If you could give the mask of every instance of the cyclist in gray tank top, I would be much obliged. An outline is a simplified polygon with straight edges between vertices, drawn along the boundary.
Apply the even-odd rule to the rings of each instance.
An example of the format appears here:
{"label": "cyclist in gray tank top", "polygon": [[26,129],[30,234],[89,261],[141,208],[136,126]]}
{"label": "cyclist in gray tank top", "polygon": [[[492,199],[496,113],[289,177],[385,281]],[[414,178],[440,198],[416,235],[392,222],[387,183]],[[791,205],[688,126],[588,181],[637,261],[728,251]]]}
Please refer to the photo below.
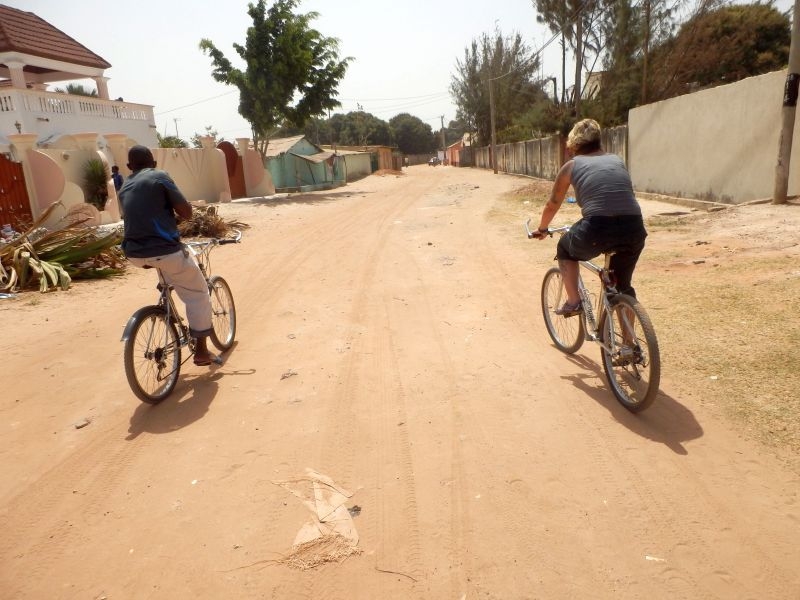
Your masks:
{"label": "cyclist in gray tank top", "polygon": [[635,197],[629,175],[621,158],[614,154],[601,154],[590,156],[574,156],[571,177],[571,182],[576,193],[576,197],[583,217],[598,215],[602,216],[641,215],[641,209]]}
{"label": "cyclist in gray tank top", "polygon": [[548,226],[560,208],[569,186],[573,186],[583,216],[559,241],[556,254],[567,294],[566,303],[554,312],[566,316],[577,315],[583,310],[578,292],[578,261],[591,259],[603,253],[614,252],[610,267],[616,275],[618,292],[637,297],[631,284],[633,272],[644,246],[646,234],[640,207],[635,197],[631,180],[622,160],[615,155],[602,152],[600,124],[591,119],[585,119],[575,124],[567,138],[567,150],[575,157],[565,162],[558,174],[549,199],[542,212],[539,228],[533,236],[542,239],[546,236]]}

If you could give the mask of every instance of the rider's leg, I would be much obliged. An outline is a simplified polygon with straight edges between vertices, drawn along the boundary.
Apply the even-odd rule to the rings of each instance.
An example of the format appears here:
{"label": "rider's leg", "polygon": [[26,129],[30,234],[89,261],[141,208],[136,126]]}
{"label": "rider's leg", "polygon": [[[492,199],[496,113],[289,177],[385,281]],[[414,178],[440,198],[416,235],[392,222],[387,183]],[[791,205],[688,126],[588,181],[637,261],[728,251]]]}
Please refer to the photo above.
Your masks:
{"label": "rider's leg", "polygon": [[190,335],[197,340],[194,359],[195,363],[202,365],[210,364],[216,358],[207,349],[206,339],[212,330],[212,308],[207,283],[196,261],[187,251],[180,251],[176,253],[148,260],[151,265],[160,269],[166,282],[171,285],[186,307],[186,315],[190,330]]}
{"label": "rider's leg", "polygon": [[560,259],[558,262],[567,295],[567,302],[572,306],[576,306],[580,301],[580,297],[578,289],[579,262],[566,259]]}

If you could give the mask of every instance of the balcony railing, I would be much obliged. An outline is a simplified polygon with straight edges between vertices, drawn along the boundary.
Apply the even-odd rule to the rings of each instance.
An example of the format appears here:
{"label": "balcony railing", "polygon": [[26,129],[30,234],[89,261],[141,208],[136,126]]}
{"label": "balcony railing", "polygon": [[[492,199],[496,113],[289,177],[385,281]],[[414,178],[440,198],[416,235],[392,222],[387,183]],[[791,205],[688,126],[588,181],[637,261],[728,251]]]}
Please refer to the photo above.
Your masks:
{"label": "balcony railing", "polygon": [[60,135],[93,132],[100,134],[113,133],[124,133],[138,142],[148,145],[156,145],[156,139],[153,107],[148,105],[54,92],[0,88],[0,136],[17,132],[38,134],[41,141]]}
{"label": "balcony railing", "polygon": [[7,112],[22,112],[49,115],[67,115],[110,118],[115,119],[153,121],[152,106],[119,101],[106,100],[87,96],[71,95],[60,93],[13,89],[0,90],[0,113]]}

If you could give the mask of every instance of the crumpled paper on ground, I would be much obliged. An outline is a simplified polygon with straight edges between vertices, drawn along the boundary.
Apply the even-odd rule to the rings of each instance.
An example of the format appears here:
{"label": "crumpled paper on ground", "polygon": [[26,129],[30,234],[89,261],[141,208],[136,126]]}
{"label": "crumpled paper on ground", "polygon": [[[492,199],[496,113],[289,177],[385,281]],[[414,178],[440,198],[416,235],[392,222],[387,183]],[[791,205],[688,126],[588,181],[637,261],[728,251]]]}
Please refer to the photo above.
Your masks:
{"label": "crumpled paper on ground", "polygon": [[359,539],[352,517],[344,504],[353,494],[337,485],[331,478],[307,467],[305,476],[296,479],[272,482],[287,490],[302,501],[312,514],[311,520],[304,524],[298,532],[293,543],[293,552],[283,561],[291,566],[302,569],[311,568],[325,562],[338,562],[352,554],[361,552],[357,547]]}

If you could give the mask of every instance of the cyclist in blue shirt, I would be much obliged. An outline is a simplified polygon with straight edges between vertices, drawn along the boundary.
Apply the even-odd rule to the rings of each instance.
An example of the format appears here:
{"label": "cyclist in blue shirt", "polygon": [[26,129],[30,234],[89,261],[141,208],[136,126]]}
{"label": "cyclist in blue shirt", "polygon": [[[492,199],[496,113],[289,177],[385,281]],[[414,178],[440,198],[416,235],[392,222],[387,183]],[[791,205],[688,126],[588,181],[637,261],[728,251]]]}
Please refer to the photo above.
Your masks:
{"label": "cyclist in blue shirt", "polygon": [[139,267],[154,267],[160,269],[167,283],[172,286],[185,305],[191,335],[196,338],[194,361],[195,365],[204,366],[220,361],[207,349],[207,338],[212,330],[212,310],[207,283],[195,259],[181,242],[176,218],[191,219],[192,208],[169,175],[164,171],[156,169],[156,163],[150,150],[143,146],[137,145],[130,148],[128,155],[128,167],[132,172],[121,188],[119,195],[124,222],[124,236],[122,247],[129,261]]}

